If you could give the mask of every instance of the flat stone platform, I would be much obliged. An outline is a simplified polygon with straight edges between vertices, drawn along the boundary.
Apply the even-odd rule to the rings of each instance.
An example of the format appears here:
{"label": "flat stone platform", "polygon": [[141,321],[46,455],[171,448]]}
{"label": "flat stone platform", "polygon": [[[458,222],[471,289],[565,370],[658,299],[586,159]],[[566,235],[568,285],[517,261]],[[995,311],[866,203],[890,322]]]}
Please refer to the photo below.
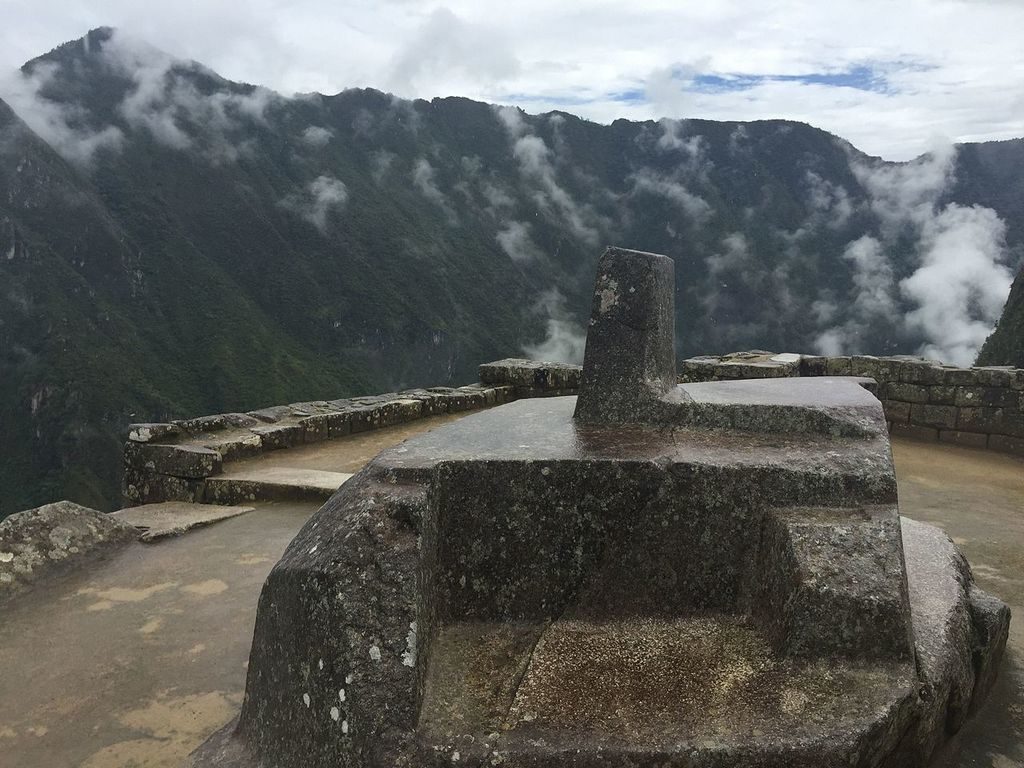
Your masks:
{"label": "flat stone platform", "polygon": [[[236,714],[243,692],[257,599],[264,579],[292,537],[317,507],[313,504],[256,504],[257,511],[151,545],[136,544],[74,577],[36,588],[31,599],[4,610],[0,627],[0,763],[6,768],[85,766],[89,768],[178,768],[190,751]],[[903,515],[942,526],[970,558],[978,585],[1007,602],[1017,616],[1024,616],[1024,460],[987,451],[895,438],[892,442]],[[1009,646],[995,689],[979,714],[968,722],[946,755],[943,768],[1011,768],[1024,765],[1024,623],[1011,622]],[[351,473],[380,450],[422,429],[458,418],[454,415],[358,435],[351,438],[273,453],[259,460],[260,466],[298,466]]]}

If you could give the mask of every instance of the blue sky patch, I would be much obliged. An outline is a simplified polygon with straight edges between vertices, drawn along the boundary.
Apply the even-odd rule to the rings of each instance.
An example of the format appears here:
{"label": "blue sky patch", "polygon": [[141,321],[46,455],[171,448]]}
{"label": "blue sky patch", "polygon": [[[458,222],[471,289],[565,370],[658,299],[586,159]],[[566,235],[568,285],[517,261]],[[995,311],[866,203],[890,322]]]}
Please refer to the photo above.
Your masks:
{"label": "blue sky patch", "polygon": [[715,93],[746,90],[768,82],[795,82],[803,84],[851,88],[859,90],[885,93],[891,91],[885,73],[871,66],[857,66],[845,71],[833,72],[821,72],[793,75],[770,74],[766,75],[730,74],[721,75],[713,74],[705,74],[694,76],[690,89],[700,92]]}

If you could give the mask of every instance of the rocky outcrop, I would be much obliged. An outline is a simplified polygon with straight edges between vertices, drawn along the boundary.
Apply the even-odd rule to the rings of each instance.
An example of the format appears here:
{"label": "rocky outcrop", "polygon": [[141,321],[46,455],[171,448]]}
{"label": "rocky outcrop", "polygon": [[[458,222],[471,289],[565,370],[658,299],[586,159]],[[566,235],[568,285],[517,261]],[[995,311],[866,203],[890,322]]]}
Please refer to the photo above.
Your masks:
{"label": "rocky outcrop", "polygon": [[138,532],[130,525],[100,512],[66,501],[61,501],[15,514],[0,522],[0,603],[21,592],[39,581],[68,570],[135,540]]}

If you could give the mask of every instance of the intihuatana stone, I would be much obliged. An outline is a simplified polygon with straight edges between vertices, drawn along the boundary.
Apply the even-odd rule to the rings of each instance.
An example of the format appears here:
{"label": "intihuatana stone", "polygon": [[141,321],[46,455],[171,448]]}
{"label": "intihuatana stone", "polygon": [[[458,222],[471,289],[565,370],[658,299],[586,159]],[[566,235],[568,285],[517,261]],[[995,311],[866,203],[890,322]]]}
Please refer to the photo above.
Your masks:
{"label": "intihuatana stone", "polygon": [[575,415],[582,423],[635,423],[651,421],[664,398],[676,389],[674,335],[674,262],[665,256],[608,248],[600,259],[583,366],[580,395],[577,400]]}
{"label": "intihuatana stone", "polygon": [[674,380],[671,260],[612,248],[601,258],[579,396],[525,399],[447,424],[385,451],[343,486],[302,529],[267,579],[260,602],[241,716],[192,755],[194,766],[406,768],[464,765],[512,768],[782,768],[923,766],[989,689],[1005,643],[1009,615],[1004,605],[976,589],[963,556],[941,530],[901,519],[883,407],[859,379],[833,376],[678,384]]}

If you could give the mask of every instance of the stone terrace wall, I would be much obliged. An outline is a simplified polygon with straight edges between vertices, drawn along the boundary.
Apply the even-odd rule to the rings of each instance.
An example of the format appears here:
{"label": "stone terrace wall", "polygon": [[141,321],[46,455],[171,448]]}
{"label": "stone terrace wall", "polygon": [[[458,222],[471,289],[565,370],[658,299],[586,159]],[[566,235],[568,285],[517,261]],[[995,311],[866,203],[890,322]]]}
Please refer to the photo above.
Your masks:
{"label": "stone terrace wall", "polygon": [[[701,356],[681,361],[679,378],[681,382],[693,382],[805,376],[852,376],[873,378],[878,386],[871,389],[882,402],[891,433],[901,434],[1024,455],[1024,370],[1010,367],[985,367],[959,368],[916,357],[904,356],[883,357],[849,356],[824,357],[789,353],[781,354],[755,350],[720,356]],[[505,360],[481,366],[481,378],[493,384],[527,384],[533,376],[553,376],[547,372],[554,364],[515,360]],[[575,393],[580,367],[559,365],[555,375],[561,377],[563,393]]]}
{"label": "stone terrace wall", "polygon": [[1024,455],[1024,370],[1007,367],[985,367],[959,368],[916,357],[835,356],[829,357],[751,351],[716,357],[709,356],[692,358],[681,362],[680,380],[688,382],[739,379],[802,376],[863,376],[878,381],[877,396],[881,399],[891,433],[942,441]]}
{"label": "stone terrace wall", "polygon": [[317,401],[270,407],[245,413],[228,413],[169,422],[131,425],[124,450],[122,491],[125,505],[170,501],[204,501],[206,478],[221,474],[225,462],[256,456],[264,452],[313,443],[416,420],[423,417],[482,408],[525,397],[574,394],[579,382],[579,367],[514,360],[507,360],[481,366],[481,383],[456,388],[440,387],[328,401]]}
{"label": "stone terrace wall", "polygon": [[[477,409],[528,397],[572,395],[579,389],[580,366],[508,358],[479,366],[481,383],[456,388],[442,387],[339,400],[298,403],[242,413],[221,414],[165,423],[132,425],[125,448],[123,494],[128,505],[170,500],[203,501],[205,478],[221,474],[224,462],[411,421],[426,416]],[[681,361],[680,382],[807,376],[858,376],[875,378],[891,432],[1024,455],[1024,370],[1004,367],[955,368],[919,358],[854,356],[830,357],[750,351],[721,356],[704,356]]]}

